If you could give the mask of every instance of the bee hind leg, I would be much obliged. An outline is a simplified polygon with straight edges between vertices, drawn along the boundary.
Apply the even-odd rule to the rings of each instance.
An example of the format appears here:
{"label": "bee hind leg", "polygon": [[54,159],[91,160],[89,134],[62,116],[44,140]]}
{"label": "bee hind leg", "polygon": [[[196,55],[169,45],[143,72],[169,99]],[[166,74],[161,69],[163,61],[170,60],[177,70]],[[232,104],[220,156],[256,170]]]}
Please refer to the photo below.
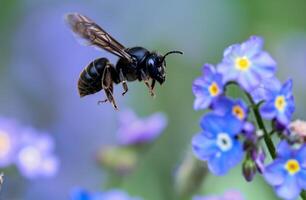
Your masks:
{"label": "bee hind leg", "polygon": [[107,99],[102,101],[97,102],[100,103],[104,103],[108,101],[109,101],[116,110],[118,110],[118,108],[116,104],[115,100],[113,96],[113,81],[111,76],[110,65],[107,65],[104,70],[103,72],[102,79],[102,88],[104,89]]}
{"label": "bee hind leg", "polygon": [[116,110],[118,110],[117,103],[116,105],[115,98],[113,96],[113,88],[111,89],[105,90],[105,92],[107,97],[107,101],[109,101]]}

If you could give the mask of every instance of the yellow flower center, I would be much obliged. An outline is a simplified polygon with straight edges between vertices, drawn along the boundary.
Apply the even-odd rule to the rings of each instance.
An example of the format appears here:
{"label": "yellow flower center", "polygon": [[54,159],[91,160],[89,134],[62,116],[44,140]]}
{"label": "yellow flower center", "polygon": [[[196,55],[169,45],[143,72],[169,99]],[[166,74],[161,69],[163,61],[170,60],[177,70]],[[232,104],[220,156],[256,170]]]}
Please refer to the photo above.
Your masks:
{"label": "yellow flower center", "polygon": [[300,166],[297,160],[293,159],[290,159],[290,161],[289,159],[285,165],[285,168],[289,173],[290,174],[292,175],[296,173],[300,170]]}
{"label": "yellow flower center", "polygon": [[2,157],[6,155],[10,150],[11,146],[11,142],[9,137],[7,133],[3,131],[0,130],[0,157]]}
{"label": "yellow flower center", "polygon": [[209,93],[210,91],[211,96],[217,96],[219,93],[219,89],[218,85],[214,82],[210,85],[209,89]]}
{"label": "yellow flower center", "polygon": [[275,101],[275,106],[278,110],[282,112],[282,110],[283,112],[286,106],[286,101],[284,96],[278,96]]}
{"label": "yellow flower center", "polygon": [[250,60],[246,57],[240,57],[236,59],[236,68],[239,70],[243,71],[247,71],[249,68],[251,64]]}
{"label": "yellow flower center", "polygon": [[245,116],[244,110],[238,105],[237,105],[233,107],[232,111],[233,115],[235,115],[238,119],[243,120]]}

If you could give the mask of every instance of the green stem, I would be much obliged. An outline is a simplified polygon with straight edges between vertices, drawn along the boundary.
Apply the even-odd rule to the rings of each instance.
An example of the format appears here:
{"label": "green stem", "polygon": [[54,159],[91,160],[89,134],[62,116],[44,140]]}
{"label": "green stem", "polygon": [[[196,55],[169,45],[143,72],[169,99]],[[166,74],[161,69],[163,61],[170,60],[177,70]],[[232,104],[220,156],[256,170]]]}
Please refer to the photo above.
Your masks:
{"label": "green stem", "polygon": [[304,200],[306,200],[306,191],[304,189],[300,194],[301,198]]}
{"label": "green stem", "polygon": [[272,140],[269,133],[268,133],[266,129],[262,118],[259,111],[258,107],[255,103],[253,99],[250,95],[251,94],[246,93],[247,96],[251,104],[251,106],[253,110],[258,126],[264,133],[264,139],[270,154],[273,159],[277,158],[276,157],[276,150]]}

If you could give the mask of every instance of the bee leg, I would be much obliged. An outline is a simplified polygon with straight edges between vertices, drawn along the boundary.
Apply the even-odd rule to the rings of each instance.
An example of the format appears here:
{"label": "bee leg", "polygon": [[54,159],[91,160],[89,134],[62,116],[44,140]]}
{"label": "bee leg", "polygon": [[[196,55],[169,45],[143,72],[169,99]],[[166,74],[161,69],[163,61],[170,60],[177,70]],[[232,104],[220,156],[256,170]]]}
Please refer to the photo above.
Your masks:
{"label": "bee leg", "polygon": [[155,79],[152,79],[151,83],[151,87],[150,85],[152,91],[154,92],[154,89],[156,81]]}
{"label": "bee leg", "polygon": [[112,87],[107,90],[105,90],[106,95],[108,100],[117,111],[118,109],[118,108],[116,104],[115,100],[113,96],[113,87],[111,86]]}
{"label": "bee leg", "polygon": [[98,104],[99,105],[107,102],[109,100],[107,99],[103,100],[101,100],[97,102]]}
{"label": "bee leg", "polygon": [[155,95],[151,86],[149,82],[149,78],[147,76],[142,69],[141,71],[140,69],[141,75],[141,79],[142,79],[149,90],[150,95],[153,97],[155,96]]}
{"label": "bee leg", "polygon": [[112,66],[108,65],[107,65],[104,70],[103,72],[102,79],[102,88],[104,89],[107,99],[106,101],[99,101],[101,102],[105,102],[109,101],[113,106],[117,111],[118,109],[118,108],[116,104],[115,100],[113,96],[113,81],[111,76],[111,72],[109,68],[110,67]]}
{"label": "bee leg", "polygon": [[125,76],[123,74],[122,69],[120,69],[119,77],[122,82],[122,84],[124,91],[122,94],[123,97],[128,91],[128,86],[127,85]]}

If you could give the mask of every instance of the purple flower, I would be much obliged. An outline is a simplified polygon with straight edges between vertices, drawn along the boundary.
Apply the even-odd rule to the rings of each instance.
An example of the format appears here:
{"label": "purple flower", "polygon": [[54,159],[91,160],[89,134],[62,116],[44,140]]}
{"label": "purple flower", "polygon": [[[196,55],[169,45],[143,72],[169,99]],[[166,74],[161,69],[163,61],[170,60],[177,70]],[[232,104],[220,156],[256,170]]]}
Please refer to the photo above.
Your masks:
{"label": "purple flower", "polygon": [[223,89],[222,76],[221,74],[216,72],[216,70],[213,66],[209,64],[205,64],[202,71],[203,71],[203,75],[195,80],[193,83],[192,89],[194,94],[196,98],[194,102],[194,108],[195,110],[204,109],[208,108],[219,95],[223,93]]}
{"label": "purple flower", "polygon": [[248,108],[246,104],[243,100],[240,99],[234,100],[224,96],[219,98],[215,101],[213,105],[213,109],[215,113],[223,115],[227,114],[231,114],[232,115],[238,119],[242,121],[243,121],[247,118],[248,114]]}
{"label": "purple flower", "polygon": [[130,145],[137,144],[148,143],[154,140],[162,133],[165,128],[167,124],[167,120],[166,116],[162,113],[156,113],[146,118],[142,119],[138,118],[135,114],[135,113],[130,110],[129,110],[120,114],[119,123],[119,128],[117,132],[118,140],[120,144],[125,145]]}
{"label": "purple flower", "polygon": [[14,163],[16,157],[16,153],[18,149],[18,126],[17,122],[13,121],[14,120],[7,119],[0,117],[0,167],[6,167]]}
{"label": "purple flower", "polygon": [[273,186],[278,196],[284,199],[297,199],[302,189],[306,189],[306,146],[304,145],[298,149],[294,149],[286,142],[281,142],[278,147],[277,152],[278,157],[271,164],[267,166],[263,174],[267,182]]}
{"label": "purple flower", "polygon": [[20,136],[21,146],[18,152],[16,164],[22,175],[28,178],[34,178],[42,176],[46,177],[50,177],[55,175],[58,171],[59,163],[58,158],[53,154],[54,146],[54,142],[52,138],[48,135],[43,133],[39,133],[38,134],[36,130],[29,128],[23,130],[22,134]]}
{"label": "purple flower", "polygon": [[271,91],[272,94],[270,99],[267,100],[260,109],[260,111],[262,115],[265,119],[275,119],[281,124],[285,126],[289,124],[291,120],[292,115],[295,109],[294,100],[294,98],[292,92],[292,80],[289,80],[278,90]]}
{"label": "purple flower", "polygon": [[253,90],[260,85],[260,83],[263,79],[273,77],[276,67],[276,63],[268,53],[262,50],[263,48],[263,38],[256,36],[251,36],[249,39],[241,44],[236,44],[232,45],[225,50],[223,60],[218,66],[218,71],[223,74],[224,82],[233,81],[237,81],[245,91],[249,92]]}
{"label": "purple flower", "polygon": [[243,149],[242,145],[236,138],[237,134],[239,134],[242,128],[243,123],[239,120],[231,115],[221,116],[217,115],[213,113],[208,113],[201,121],[201,127],[203,128],[203,132],[193,137],[192,144],[195,155],[200,159],[208,162],[208,167],[211,172],[216,175],[222,175],[226,174],[229,170],[235,166],[242,160],[243,156]]}
{"label": "purple flower", "polygon": [[244,198],[240,192],[239,191],[231,190],[226,192],[225,191],[224,195],[220,196],[215,196],[217,195],[211,196],[205,196],[207,197],[201,196],[194,196],[192,200],[244,200]]}
{"label": "purple flower", "polygon": [[118,189],[114,189],[106,192],[100,192],[92,193],[83,189],[79,189],[81,188],[74,190],[71,195],[71,200],[141,200],[141,198],[137,197],[130,197],[127,193],[123,191]]}

